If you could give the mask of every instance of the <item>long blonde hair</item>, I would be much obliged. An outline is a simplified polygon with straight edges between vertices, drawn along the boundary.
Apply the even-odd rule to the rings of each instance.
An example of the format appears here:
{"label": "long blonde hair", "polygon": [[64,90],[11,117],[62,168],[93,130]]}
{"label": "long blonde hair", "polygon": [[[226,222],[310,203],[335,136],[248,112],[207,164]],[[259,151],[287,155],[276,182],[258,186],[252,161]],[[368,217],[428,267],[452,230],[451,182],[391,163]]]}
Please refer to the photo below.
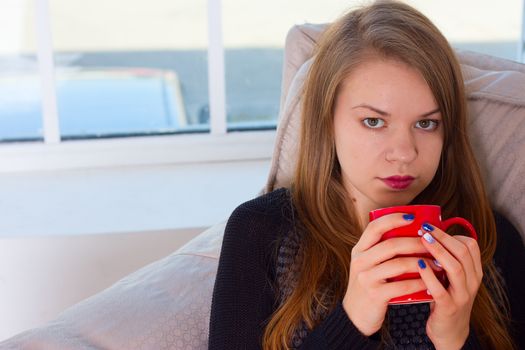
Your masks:
{"label": "long blonde hair", "polygon": [[[312,311],[321,308],[332,311],[337,300],[342,300],[348,283],[352,247],[358,242],[362,231],[354,206],[342,184],[340,166],[336,157],[333,129],[333,111],[337,94],[342,81],[355,67],[372,54],[401,61],[418,70],[427,82],[437,102],[443,118],[444,140],[440,166],[432,182],[411,203],[437,204],[442,207],[443,217],[461,216],[469,220],[478,231],[484,277],[473,306],[471,318],[476,333],[484,347],[489,349],[513,349],[514,345],[508,331],[508,301],[501,285],[501,280],[492,261],[496,245],[496,226],[480,172],[467,135],[467,106],[460,66],[448,42],[436,27],[422,14],[408,5],[393,1],[380,1],[350,12],[331,25],[322,35],[304,87],[301,132],[297,166],[292,183],[292,199],[299,219],[306,233],[302,243],[298,282],[293,292],[274,313],[266,326],[263,341],[264,349],[286,349],[290,347],[292,336],[303,320],[310,330],[323,321]],[[331,292],[331,299],[326,294],[327,287]]]}

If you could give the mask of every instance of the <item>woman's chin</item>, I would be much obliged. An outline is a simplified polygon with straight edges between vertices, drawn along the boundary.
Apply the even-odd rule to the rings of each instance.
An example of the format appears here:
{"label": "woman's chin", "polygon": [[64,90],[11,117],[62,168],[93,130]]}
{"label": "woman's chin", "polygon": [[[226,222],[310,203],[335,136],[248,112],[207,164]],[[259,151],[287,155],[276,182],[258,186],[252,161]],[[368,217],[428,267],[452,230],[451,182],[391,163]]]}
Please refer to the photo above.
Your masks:
{"label": "woman's chin", "polygon": [[381,198],[383,199],[377,202],[379,204],[381,208],[397,206],[409,205],[415,197],[414,195],[402,194],[398,194],[394,196],[388,196],[388,198]]}

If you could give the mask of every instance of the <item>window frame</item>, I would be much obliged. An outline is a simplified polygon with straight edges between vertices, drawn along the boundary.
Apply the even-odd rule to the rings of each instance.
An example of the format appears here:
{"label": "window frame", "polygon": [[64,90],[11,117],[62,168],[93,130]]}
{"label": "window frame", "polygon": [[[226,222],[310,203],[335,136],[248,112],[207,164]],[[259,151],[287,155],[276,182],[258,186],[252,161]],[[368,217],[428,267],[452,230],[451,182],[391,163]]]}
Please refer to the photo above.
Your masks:
{"label": "window frame", "polygon": [[[62,142],[60,134],[56,86],[55,81],[55,67],[53,51],[49,0],[34,0],[35,10],[35,21],[37,48],[37,53],[42,96],[43,131],[45,144],[53,144]],[[210,134],[221,135],[227,133],[225,85],[224,50],[222,30],[222,0],[207,0],[208,42],[208,83],[210,114]]]}
{"label": "window frame", "polygon": [[523,0],[522,3],[522,18],[521,16],[522,22],[522,27],[518,50],[518,56],[517,58],[519,62],[525,63],[525,0]]}
{"label": "window frame", "polygon": [[52,38],[49,0],[33,0],[35,9],[35,24],[40,85],[42,92],[43,142],[0,143],[0,173],[24,171],[58,170],[70,169],[183,163],[269,159],[275,138],[275,130],[257,131],[228,132],[226,118],[224,51],[222,32],[222,0],[207,0],[208,44],[208,84],[210,111],[210,133],[142,136],[75,140],[64,140],[60,134],[55,77],[55,67]]}
{"label": "window frame", "polygon": [[0,146],[0,173],[59,170],[88,169],[110,167],[133,166],[166,165],[211,162],[226,162],[271,159],[276,133],[274,129],[265,131],[233,132],[222,134],[186,134],[104,139],[75,140],[51,144],[45,143],[8,143]]}
{"label": "window frame", "polygon": [[[54,74],[55,68],[53,52],[49,0],[33,0],[35,7],[35,24],[40,83],[42,92],[43,142],[5,143],[0,144],[0,172],[98,167],[129,165],[141,165],[228,160],[255,159],[271,157],[271,150],[275,137],[275,131],[254,131],[228,132],[226,117],[225,74],[222,15],[222,0],[207,0],[208,46],[208,85],[210,109],[210,132],[203,134],[190,134],[141,136],[130,138],[98,139],[63,141],[60,135],[55,79]],[[518,60],[525,63],[525,0],[522,3],[522,29],[518,52]],[[105,156],[102,152],[110,152]]]}

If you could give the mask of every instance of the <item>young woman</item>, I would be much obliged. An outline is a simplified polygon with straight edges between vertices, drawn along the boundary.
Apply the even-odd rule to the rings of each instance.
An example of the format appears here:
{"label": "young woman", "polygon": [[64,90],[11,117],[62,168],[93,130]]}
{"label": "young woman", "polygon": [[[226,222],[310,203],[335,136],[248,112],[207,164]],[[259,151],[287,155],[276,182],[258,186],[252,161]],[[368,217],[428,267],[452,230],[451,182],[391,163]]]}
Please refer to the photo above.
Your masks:
{"label": "young woman", "polygon": [[[429,20],[411,7],[397,2],[382,1],[349,13],[330,26],[321,38],[304,88],[301,136],[297,169],[290,189],[279,189],[239,206],[229,219],[225,233],[212,302],[209,349],[372,349],[381,348],[412,349],[525,349],[524,307],[525,285],[522,279],[525,251],[520,235],[508,221],[491,210],[467,134],[467,107],[460,67],[448,42]],[[451,230],[447,233],[430,225],[424,225],[425,238],[394,238],[380,243],[382,233],[411,222],[411,215],[391,214],[368,223],[368,212],[374,209],[404,204],[433,204],[442,206],[443,217],[462,216],[473,224],[480,238],[476,241]],[[390,298],[426,289],[435,298],[432,303],[388,306]],[[418,272],[422,278],[395,282],[386,280],[405,272]],[[432,270],[445,269],[450,285],[446,288],[438,281]],[[397,255],[430,252],[435,261]]]}

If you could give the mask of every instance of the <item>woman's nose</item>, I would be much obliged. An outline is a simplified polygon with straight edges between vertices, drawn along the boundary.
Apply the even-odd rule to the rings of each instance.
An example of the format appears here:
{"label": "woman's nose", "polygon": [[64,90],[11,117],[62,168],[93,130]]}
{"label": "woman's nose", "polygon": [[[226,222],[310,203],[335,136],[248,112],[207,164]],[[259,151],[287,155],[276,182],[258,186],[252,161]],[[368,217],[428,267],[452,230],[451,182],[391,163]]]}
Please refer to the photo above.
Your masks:
{"label": "woman's nose", "polygon": [[391,140],[390,138],[386,154],[386,160],[392,162],[396,162],[409,163],[416,159],[418,152],[416,144],[413,135],[409,132],[403,132],[399,131],[392,135]]}

